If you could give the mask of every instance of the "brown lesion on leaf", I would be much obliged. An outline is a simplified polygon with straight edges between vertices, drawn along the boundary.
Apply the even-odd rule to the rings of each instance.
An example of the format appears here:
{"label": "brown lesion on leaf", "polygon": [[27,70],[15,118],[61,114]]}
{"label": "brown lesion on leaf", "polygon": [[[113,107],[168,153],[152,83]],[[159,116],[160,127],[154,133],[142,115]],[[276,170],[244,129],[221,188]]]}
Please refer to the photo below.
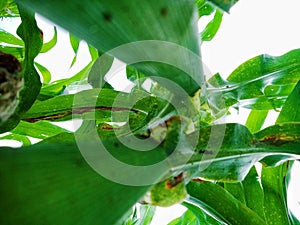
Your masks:
{"label": "brown lesion on leaf", "polygon": [[192,181],[200,183],[204,183],[206,181],[200,178],[195,178],[193,179],[192,180]]}
{"label": "brown lesion on leaf", "polygon": [[296,138],[293,136],[278,134],[280,135],[274,134],[267,136],[260,140],[260,143],[267,143],[271,145],[279,146],[284,144],[296,142],[295,141]]}
{"label": "brown lesion on leaf", "polygon": [[171,189],[180,183],[183,182],[183,173],[180,173],[179,175],[170,179],[165,182],[165,184],[167,189]]}
{"label": "brown lesion on leaf", "polygon": [[29,122],[36,122],[41,120],[45,120],[54,121],[69,116],[73,114],[81,114],[95,110],[115,111],[130,111],[135,113],[139,113],[141,111],[134,109],[125,108],[119,107],[112,107],[102,106],[98,106],[96,107],[86,107],[78,108],[61,113],[57,113],[52,115],[38,117],[32,118],[23,118],[22,120]]}
{"label": "brown lesion on leaf", "polygon": [[173,116],[169,118],[165,121],[165,123],[167,126],[168,128],[171,124],[172,126],[172,123],[177,122],[177,123],[181,123],[182,118],[179,116]]}
{"label": "brown lesion on leaf", "polygon": [[103,125],[100,127],[100,129],[105,130],[114,130],[114,127],[113,126]]}

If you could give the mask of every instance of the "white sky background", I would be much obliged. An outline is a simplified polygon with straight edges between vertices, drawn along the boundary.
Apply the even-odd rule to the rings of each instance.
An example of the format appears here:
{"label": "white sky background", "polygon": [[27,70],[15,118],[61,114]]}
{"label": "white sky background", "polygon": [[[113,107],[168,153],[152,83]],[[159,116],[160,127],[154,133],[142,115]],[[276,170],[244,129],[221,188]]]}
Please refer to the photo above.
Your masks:
{"label": "white sky background", "polygon": [[[215,37],[212,41],[203,43],[201,48],[203,61],[212,73],[219,72],[222,76],[227,77],[238,65],[251,58],[260,54],[266,53],[272,55],[281,55],[295,48],[300,48],[300,15],[299,11],[300,7],[300,0],[240,0],[231,10],[229,15],[225,14],[220,29]],[[54,79],[59,79],[73,75],[80,69],[89,62],[90,57],[86,52],[86,46],[80,45],[80,52],[76,64],[70,71],[69,67],[72,61],[74,54],[68,40],[68,35],[59,30],[58,42],[54,49],[47,53],[39,55],[37,61],[48,68],[51,72]],[[158,211],[151,225],[165,225],[174,218],[178,217],[184,210],[184,208],[175,206],[170,208],[158,210]],[[298,202],[300,202],[300,185],[298,182],[297,186],[290,190],[289,197],[295,209],[300,213],[300,207]],[[39,20],[38,23],[44,32],[44,37],[47,41],[52,37],[53,33],[52,29],[49,30],[49,22]],[[246,117],[247,111],[241,111],[229,120],[244,123]],[[4,29],[13,33],[16,28],[12,26],[3,27],[8,23],[0,23],[0,28]],[[200,21],[200,27],[207,23],[211,17],[207,17]],[[299,181],[299,175],[300,167],[298,163],[297,168],[297,180]]]}

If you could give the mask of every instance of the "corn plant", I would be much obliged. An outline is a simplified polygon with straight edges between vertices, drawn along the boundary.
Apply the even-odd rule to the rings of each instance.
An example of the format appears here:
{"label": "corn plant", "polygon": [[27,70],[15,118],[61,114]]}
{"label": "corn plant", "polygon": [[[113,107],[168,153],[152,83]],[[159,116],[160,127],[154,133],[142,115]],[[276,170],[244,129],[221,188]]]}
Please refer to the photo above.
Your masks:
{"label": "corn plant", "polygon": [[[23,0],[0,0],[0,17],[20,17],[22,22],[17,30],[18,37],[0,28],[0,123],[1,139],[18,141],[23,145],[17,148],[0,147],[0,224],[120,224],[125,225],[150,224],[157,206],[166,207],[180,203],[188,209],[182,216],[172,221],[168,225],[191,224],[279,224],[300,224],[289,208],[287,201],[287,190],[293,163],[300,158],[300,81],[300,48],[280,56],[260,55],[248,60],[235,69],[225,80],[219,73],[206,79],[203,69],[200,48],[201,43],[212,40],[221,25],[223,13],[227,13],[238,0],[153,0],[141,1],[133,0],[53,1]],[[71,67],[76,63],[80,39],[87,42],[91,60],[84,68],[72,77],[53,81],[47,67],[36,62],[35,58],[40,54],[45,54],[55,46],[58,38],[56,28],[52,39],[47,42],[43,41],[43,33],[36,24],[35,13],[42,15],[70,32],[70,42],[75,54]],[[246,125],[224,122],[231,108],[245,108],[250,110]],[[107,77],[118,76],[118,71],[126,71],[126,79],[133,83],[131,90],[117,91]],[[268,112],[275,109],[280,114],[273,125],[263,128]],[[54,122],[72,121],[80,127],[74,131],[66,130]],[[197,28],[197,21],[206,15],[212,15],[212,19],[201,32]],[[65,90],[76,87],[78,91],[74,94]],[[262,165],[261,172],[256,169],[256,165]],[[38,143],[32,143],[32,138],[38,139]]]}

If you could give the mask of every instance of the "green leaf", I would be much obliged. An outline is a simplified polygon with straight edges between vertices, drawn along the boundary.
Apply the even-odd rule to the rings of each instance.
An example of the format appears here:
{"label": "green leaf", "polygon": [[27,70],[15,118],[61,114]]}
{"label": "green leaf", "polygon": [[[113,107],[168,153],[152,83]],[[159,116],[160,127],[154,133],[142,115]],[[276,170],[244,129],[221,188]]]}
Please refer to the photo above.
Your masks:
{"label": "green leaf", "polygon": [[30,136],[36,138],[43,139],[54,136],[60,134],[58,133],[68,132],[68,131],[64,129],[50,123],[46,121],[39,121],[35,123],[30,123],[23,121],[21,121],[18,125],[18,126],[14,128],[11,132],[12,132],[15,134]]}
{"label": "green leaf", "polygon": [[140,213],[140,217],[136,220],[134,221],[134,225],[150,225],[156,210],[156,208],[155,206],[147,205],[141,205],[139,208]]}
{"label": "green leaf", "polygon": [[[271,165],[276,165],[284,162],[290,159],[299,159],[300,155],[299,148],[300,150],[300,123],[286,124],[269,127],[257,133],[254,137],[247,128],[239,124],[216,125],[202,128],[199,136],[198,143],[196,147],[196,152],[185,166],[178,166],[177,171],[184,168],[192,173],[191,177],[201,177],[207,179],[225,182],[242,181],[256,162],[263,161],[264,164]],[[195,144],[195,132],[188,136]]]}
{"label": "green leaf", "polygon": [[269,111],[267,110],[251,110],[251,111],[247,119],[246,124],[247,128],[249,129],[251,133],[255,133],[259,131],[263,125],[267,117]]}
{"label": "green leaf", "polygon": [[44,43],[40,51],[40,53],[45,53],[52,49],[56,44],[57,42],[57,29],[58,28],[54,27],[54,34],[52,39],[46,43]]}
{"label": "green leaf", "polygon": [[238,200],[242,203],[245,204],[246,202],[244,192],[244,187],[242,183],[241,182],[237,182],[235,183],[224,183],[224,189],[228,191],[231,194]]}
{"label": "green leaf", "polygon": [[142,85],[143,83],[147,78],[147,76],[143,74],[133,67],[132,66],[128,66],[127,64],[126,69],[126,73],[127,79],[136,84],[136,88],[138,89],[142,89]]}
{"label": "green leaf", "polygon": [[15,56],[19,61],[23,61],[24,57],[24,47],[15,47],[7,46],[3,45],[5,46],[0,45],[0,50],[1,52]]}
{"label": "green leaf", "polygon": [[212,5],[210,4],[205,0],[196,0],[196,5],[198,9],[198,15],[200,19],[203,16],[211,15],[215,10],[214,7],[210,6]]}
{"label": "green leaf", "polygon": [[[287,203],[287,196],[289,185],[291,181],[292,168],[295,162],[296,161],[289,161],[287,164],[287,168],[285,177],[284,177],[282,186],[283,190],[282,190],[283,192],[284,202]],[[300,223],[300,221],[296,216],[291,210],[288,206],[288,214],[290,222],[290,224],[295,225],[299,225]]]}
{"label": "green leaf", "polygon": [[291,142],[295,142],[299,141],[300,137],[300,132],[299,127],[300,123],[284,123],[282,124],[278,124],[268,127],[263,130],[259,132],[255,133],[255,136],[259,141],[272,144],[278,146],[286,143],[290,141]]}
{"label": "green leaf", "polygon": [[[1,199],[0,206],[0,224],[54,224],[58,222],[62,224],[104,224],[120,224],[126,213],[149,189],[150,185],[131,186],[114,182],[105,178],[93,170],[85,160],[78,148],[73,135],[68,134],[60,135],[47,141],[25,148],[16,149],[6,148],[0,148],[0,177],[1,181],[0,192]],[[113,155],[119,155],[118,159],[131,165],[142,166],[150,165],[166,157],[159,147],[149,152],[141,152],[129,149],[116,139],[101,140],[108,152]],[[137,168],[134,173],[128,173],[108,164],[108,160],[101,157],[95,158],[100,149],[95,147],[99,141],[97,137],[86,136],[79,140],[85,142],[88,151],[99,164],[107,166],[116,177],[123,177],[127,180],[137,179],[141,181],[148,179],[154,182],[158,181],[168,169],[168,165],[147,170],[143,170],[141,174]],[[120,155],[120,151],[126,153]]]}
{"label": "green leaf", "polygon": [[[18,0],[19,3],[45,16],[57,24],[65,28],[77,37],[86,41],[91,45],[100,50],[108,53],[128,64],[131,64],[143,73],[157,80],[162,77],[179,85],[189,94],[193,94],[198,90],[203,79],[200,55],[196,27],[195,4],[194,0],[182,0],[178,1],[158,0],[152,0],[143,2],[142,8],[135,0],[126,1],[94,2],[87,3],[80,0],[76,0],[71,2],[51,1],[45,4],[31,0]],[[169,83],[167,81],[164,85],[168,88]],[[186,65],[193,65],[192,68]],[[129,43],[129,45],[121,46]],[[97,21],[95,24],[95,17]]]}
{"label": "green leaf", "polygon": [[0,5],[0,17],[19,17],[19,11],[17,5],[14,0],[1,0]]}
{"label": "green leaf", "polygon": [[276,57],[268,55],[261,55],[248,60],[231,73],[226,82],[218,80],[218,74],[209,80],[219,81],[218,84],[213,84],[216,88],[208,90],[210,95],[214,96],[218,96],[217,93],[221,93],[224,100],[227,106],[233,105],[239,107],[244,107],[259,110],[264,110],[277,109],[281,108],[287,98],[294,88],[297,83],[300,79],[300,65],[298,60],[297,60],[300,55],[300,48],[289,52],[281,56]]}
{"label": "green leaf", "polygon": [[[82,91],[76,94],[73,94],[58,96],[44,101],[36,102],[32,107],[21,119],[31,122],[34,122],[38,120],[62,120],[71,119],[73,113],[73,116],[80,115],[91,112],[93,113],[82,115],[86,120],[96,119],[100,116],[105,116],[114,122],[128,122],[133,123],[132,128],[136,128],[148,122],[157,115],[158,110],[165,105],[165,101],[162,101],[146,92],[137,90],[130,94],[119,92],[109,89],[93,89]],[[149,115],[149,117],[144,118],[143,114]],[[115,111],[112,118],[111,111]],[[132,111],[133,116],[129,115]],[[103,118],[105,122],[108,119]],[[94,114],[96,110],[98,113]],[[105,111],[102,114],[101,111]],[[111,112],[108,114],[105,112]]]}
{"label": "green leaf", "polygon": [[88,47],[92,60],[93,61],[94,61],[98,58],[99,54],[98,50],[92,46],[90,45],[88,45]]}
{"label": "green leaf", "polygon": [[24,46],[24,42],[18,38],[2,29],[0,29],[0,38],[1,42],[8,44],[10,44],[20,46]]}
{"label": "green leaf", "polygon": [[263,167],[262,170],[262,176],[261,180],[264,193],[264,209],[266,221],[269,224],[280,225],[285,224],[289,224],[288,211],[286,204],[284,200],[283,191],[283,180],[286,174],[286,168],[287,164],[286,163],[276,167],[267,167],[269,168]]}
{"label": "green leaf", "polygon": [[[172,179],[165,180],[156,184],[151,188],[150,193],[150,204],[157,206],[164,207],[168,207],[178,203],[181,203],[187,196],[186,190],[185,189],[185,185],[183,181],[181,181],[177,184],[173,185],[171,183],[174,180],[171,178]],[[171,185],[167,185],[170,183]]]}
{"label": "green leaf", "polygon": [[234,225],[237,224],[241,224],[246,221],[248,225],[253,224],[261,225],[266,224],[258,215],[239,201],[233,196],[223,188],[216,184],[198,179],[197,180],[193,180],[187,184],[187,191],[189,195],[196,199],[200,200],[199,204],[203,203],[215,210],[218,213],[224,217],[226,223]]}
{"label": "green leaf", "polygon": [[69,34],[69,37],[72,48],[75,54],[77,54],[79,48],[80,40],[81,39],[79,39],[72,34]]}
{"label": "green leaf", "polygon": [[88,83],[92,85],[93,88],[102,88],[106,83],[106,81],[104,79],[105,76],[111,67],[113,63],[114,58],[106,54],[104,54],[100,56],[99,57],[94,63],[90,71],[88,78]]}
{"label": "green leaf", "polygon": [[12,133],[13,134],[9,134],[2,137],[0,137],[0,140],[13,140],[21,142],[23,146],[26,146],[31,145],[31,142],[29,138],[24,135],[23,135]]}
{"label": "green leaf", "polygon": [[245,178],[242,182],[243,185],[245,198],[247,207],[248,207],[255,212],[264,220],[265,218],[263,207],[263,196],[264,196],[262,188],[261,189],[260,179],[255,167],[252,167],[251,169]]}
{"label": "green leaf", "polygon": [[80,39],[79,39],[70,33],[69,36],[70,42],[73,50],[75,54],[75,55],[70,66],[71,67],[73,66],[77,59],[77,55],[79,47],[80,41]]}
{"label": "green leaf", "polygon": [[60,94],[65,90],[65,88],[73,83],[80,81],[88,77],[88,75],[93,64],[93,62],[91,62],[87,65],[80,71],[76,74],[70,78],[58,80],[48,84],[43,85],[39,97],[40,100],[44,100],[50,98],[51,98]]}
{"label": "green leaf", "polygon": [[21,6],[19,8],[22,22],[17,31],[18,35],[21,37],[25,44],[25,58],[22,64],[23,69],[22,73],[24,81],[24,85],[23,89],[19,92],[19,103],[13,115],[6,121],[0,125],[0,132],[2,133],[10,130],[15,127],[18,123],[21,117],[32,105],[36,99],[40,91],[41,85],[40,78],[34,67],[34,59],[40,51],[42,44],[41,32],[37,26],[36,22],[32,13],[30,13]]}
{"label": "green leaf", "polygon": [[41,74],[43,78],[43,83],[46,84],[50,82],[51,80],[51,74],[49,70],[47,68],[36,62],[34,63],[37,68]]}
{"label": "green leaf", "polygon": [[[195,215],[195,216],[198,222],[197,224],[217,225],[221,224],[220,222],[215,219],[211,216],[207,214],[208,213],[204,211],[197,206],[186,201],[181,204],[189,209],[187,210],[191,212]],[[187,223],[182,223],[182,225],[186,224]]]}
{"label": "green leaf", "polygon": [[276,121],[276,123],[295,122],[300,122],[300,112],[299,108],[300,102],[300,81],[299,81],[292,92],[287,99]]}
{"label": "green leaf", "polygon": [[8,0],[4,0],[0,2],[0,10],[1,14],[0,15],[2,15],[2,12],[6,7]]}
{"label": "green leaf", "polygon": [[213,39],[213,38],[216,34],[219,29],[220,26],[222,21],[223,13],[221,11],[217,10],[216,11],[214,17],[206,26],[204,30],[201,33],[201,37],[202,41],[209,41]]}
{"label": "green leaf", "polygon": [[197,218],[191,211],[187,210],[182,216],[174,220],[167,224],[170,225],[182,225],[186,224],[191,225],[197,225],[199,224],[197,220]]}
{"label": "green leaf", "polygon": [[236,3],[239,1],[237,0],[207,0],[207,1],[212,3],[212,4],[226,12],[229,12],[230,8]]}

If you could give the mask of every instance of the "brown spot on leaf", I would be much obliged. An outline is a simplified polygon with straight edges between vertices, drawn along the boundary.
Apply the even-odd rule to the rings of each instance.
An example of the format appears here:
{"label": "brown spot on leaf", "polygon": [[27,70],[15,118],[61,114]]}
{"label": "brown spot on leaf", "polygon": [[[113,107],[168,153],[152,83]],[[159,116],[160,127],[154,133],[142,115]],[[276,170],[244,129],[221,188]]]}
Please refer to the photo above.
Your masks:
{"label": "brown spot on leaf", "polygon": [[102,128],[100,129],[105,130],[111,130],[115,129],[111,126],[104,125],[100,127]]}
{"label": "brown spot on leaf", "polygon": [[201,183],[205,182],[205,180],[198,178],[193,178],[195,179],[191,179],[196,182]]}
{"label": "brown spot on leaf", "polygon": [[181,122],[181,117],[179,116],[174,116],[170,117],[170,118],[166,120],[166,125],[169,126],[173,123],[173,121],[177,122]]}
{"label": "brown spot on leaf", "polygon": [[173,188],[174,187],[178,184],[182,182],[183,180],[183,173],[182,173],[177,176],[173,178],[166,181],[166,188],[169,189]]}

